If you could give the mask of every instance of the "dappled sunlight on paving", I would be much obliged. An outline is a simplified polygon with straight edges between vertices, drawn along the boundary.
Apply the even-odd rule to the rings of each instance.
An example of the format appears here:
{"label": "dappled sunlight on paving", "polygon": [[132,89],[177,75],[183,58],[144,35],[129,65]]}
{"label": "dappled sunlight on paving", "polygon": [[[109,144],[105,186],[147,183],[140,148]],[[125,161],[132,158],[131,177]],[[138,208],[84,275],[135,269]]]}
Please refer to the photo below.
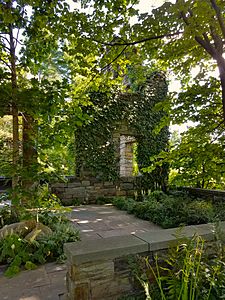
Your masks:
{"label": "dappled sunlight on paving", "polygon": [[90,222],[88,220],[84,220],[80,221],[80,220],[76,223],[81,224],[86,224]]}
{"label": "dappled sunlight on paving", "polygon": [[117,209],[111,205],[89,205],[78,207],[74,207],[71,212],[68,216],[73,223],[76,228],[80,231],[81,236],[81,240],[83,239],[88,240],[86,239],[104,238],[116,236],[120,236],[146,232],[160,229],[160,227],[148,221],[141,220],[135,217]]}
{"label": "dappled sunlight on paving", "polygon": [[20,300],[43,300],[38,296],[29,296],[31,297],[27,297],[17,298]]}

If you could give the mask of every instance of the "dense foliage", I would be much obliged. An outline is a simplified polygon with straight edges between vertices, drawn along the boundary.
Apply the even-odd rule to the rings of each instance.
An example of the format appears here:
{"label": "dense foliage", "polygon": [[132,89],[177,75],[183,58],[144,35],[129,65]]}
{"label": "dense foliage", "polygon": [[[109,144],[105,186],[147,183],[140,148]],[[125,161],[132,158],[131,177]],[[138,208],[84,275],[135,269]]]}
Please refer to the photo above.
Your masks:
{"label": "dense foliage", "polygon": [[[163,150],[166,151],[168,144],[168,128],[165,127],[160,130],[156,131],[159,123],[165,113],[157,108],[157,104],[164,101],[167,93],[167,84],[163,74],[156,72],[149,75],[146,81],[138,91],[131,93],[121,93],[113,91],[101,92],[91,93],[91,97],[92,105],[86,108],[87,114],[91,115],[93,119],[76,131],[76,153],[77,173],[82,176],[82,171],[87,170],[92,174],[101,178],[111,180],[117,179],[119,175],[119,158],[117,152],[119,148],[120,134],[124,134],[120,127],[127,126],[127,134],[135,137],[137,143],[136,156],[139,171],[143,174],[143,168],[151,165],[151,158]],[[167,166],[164,164],[148,174],[144,174],[143,181],[145,189],[165,188],[167,180]],[[119,135],[116,140],[115,136],[116,132]]]}
{"label": "dense foliage", "polygon": [[212,222],[216,220],[224,220],[224,206],[222,201],[214,203],[201,199],[197,199],[191,198],[183,193],[179,192],[175,194],[168,195],[162,192],[155,191],[148,196],[146,196],[144,201],[139,202],[132,199],[120,198],[115,198],[112,203],[119,209],[125,210],[129,213],[133,214],[141,219],[148,220],[165,228],[178,227],[178,226],[200,224]]}
{"label": "dense foliage", "polygon": [[[225,277],[224,256],[224,240],[220,239],[213,243],[204,242],[201,237],[196,236],[189,240],[180,239],[178,234],[178,240],[175,246],[171,247],[167,255],[156,257],[152,260],[148,258],[140,258],[135,272],[145,291],[146,296],[141,299],[164,300],[170,299],[175,300],[193,300],[200,299],[204,300],[223,299],[225,289],[224,284]],[[151,282],[155,279],[155,283]]]}
{"label": "dense foliage", "polygon": [[8,266],[5,272],[5,275],[10,277],[19,272],[21,268],[30,269],[36,268],[38,264],[42,264],[48,261],[58,260],[62,262],[65,258],[63,251],[63,245],[67,242],[73,242],[79,240],[79,234],[70,221],[60,214],[45,212],[39,214],[39,221],[50,228],[51,232],[41,235],[38,238],[34,235],[29,238],[23,235],[19,235],[15,233],[10,234],[5,237],[0,239],[0,264],[7,264]]}

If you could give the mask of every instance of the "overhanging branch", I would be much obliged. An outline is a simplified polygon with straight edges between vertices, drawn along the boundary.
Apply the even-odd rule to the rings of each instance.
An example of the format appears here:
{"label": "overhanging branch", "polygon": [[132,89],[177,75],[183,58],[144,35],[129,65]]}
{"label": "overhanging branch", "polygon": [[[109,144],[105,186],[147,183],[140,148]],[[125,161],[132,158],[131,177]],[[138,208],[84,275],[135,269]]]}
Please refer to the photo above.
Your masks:
{"label": "overhanging branch", "polygon": [[126,45],[120,53],[109,63],[103,67],[102,66],[101,71],[104,71],[106,69],[114,62],[121,56],[126,49],[127,49],[128,45]]}
{"label": "overhanging branch", "polygon": [[135,41],[130,42],[126,41],[128,42],[125,41],[121,43],[122,42],[104,42],[94,39],[92,40],[103,45],[108,46],[129,46],[143,43],[148,41],[160,39],[167,37],[170,37],[177,36],[183,33],[182,31],[177,31],[179,32],[165,34],[149,37]]}

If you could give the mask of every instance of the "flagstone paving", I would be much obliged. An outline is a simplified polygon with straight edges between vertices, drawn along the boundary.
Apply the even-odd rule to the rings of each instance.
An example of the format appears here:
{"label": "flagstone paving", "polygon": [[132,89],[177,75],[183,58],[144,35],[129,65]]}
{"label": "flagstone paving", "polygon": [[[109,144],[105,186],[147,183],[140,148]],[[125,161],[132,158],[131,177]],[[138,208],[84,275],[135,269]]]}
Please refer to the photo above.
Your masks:
{"label": "flagstone paving", "polygon": [[[73,222],[75,227],[80,230],[81,239],[83,240],[102,239],[113,236],[119,236],[128,235],[134,233],[142,233],[142,232],[159,230],[160,227],[150,222],[141,220],[123,211],[118,210],[111,205],[90,205],[84,206],[74,207],[68,215],[68,218]],[[34,270],[28,271],[23,271],[16,276],[10,279],[3,276],[3,269],[0,268],[0,300],[64,300],[66,289],[65,279],[66,275],[66,265],[64,264],[48,263]]]}
{"label": "flagstone paving", "polygon": [[82,240],[87,239],[92,239],[105,238],[113,236],[117,236],[126,235],[137,233],[142,233],[148,231],[154,231],[162,228],[150,222],[139,219],[132,215],[131,215],[124,211],[119,210],[112,206],[113,205],[107,204],[109,205],[95,205],[81,206],[73,208],[72,209],[68,216],[75,226],[80,232],[81,238]]}
{"label": "flagstone paving", "polygon": [[49,263],[39,267],[35,270],[27,271],[23,271],[14,277],[9,279],[2,275],[3,271],[0,268],[0,299],[3,300],[63,300],[66,290],[65,280],[66,274],[66,265],[64,264]]}

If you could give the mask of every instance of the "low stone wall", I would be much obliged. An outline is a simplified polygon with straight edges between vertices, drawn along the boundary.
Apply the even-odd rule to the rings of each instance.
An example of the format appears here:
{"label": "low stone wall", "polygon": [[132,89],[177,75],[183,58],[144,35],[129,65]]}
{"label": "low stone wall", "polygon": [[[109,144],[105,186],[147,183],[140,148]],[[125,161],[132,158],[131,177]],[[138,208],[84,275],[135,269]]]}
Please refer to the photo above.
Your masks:
{"label": "low stone wall", "polygon": [[93,177],[86,179],[81,180],[75,177],[69,177],[66,182],[59,182],[51,185],[51,189],[53,193],[54,193],[61,199],[64,204],[68,205],[76,203],[76,201],[87,204],[92,203],[96,203],[97,200],[102,197],[107,198],[111,198],[117,196],[127,196],[134,197],[137,187],[137,177],[121,177],[119,181],[113,182],[107,181],[103,182]]}
{"label": "low stone wall", "polygon": [[221,190],[213,190],[197,188],[187,187],[182,187],[182,190],[186,191],[189,194],[193,196],[199,197],[201,198],[210,199],[214,201],[223,200],[225,201],[225,191]]}
{"label": "low stone wall", "polygon": [[[176,242],[176,238],[177,228],[174,229],[160,230],[152,232],[147,232],[133,235],[107,238],[88,241],[89,240],[72,243],[68,243],[64,245],[64,250],[67,257],[68,270],[67,275],[67,300],[116,300],[125,295],[133,295],[137,293],[138,288],[133,277],[132,277],[130,268],[127,262],[130,256],[143,255],[147,255],[153,258],[156,253],[160,256],[164,254],[170,244]],[[206,240],[210,240],[214,238],[212,232],[213,226],[209,224],[204,225],[188,226],[183,228],[182,235],[186,237],[191,237],[196,233],[202,236]],[[225,228],[225,221],[220,225],[223,231]]]}

